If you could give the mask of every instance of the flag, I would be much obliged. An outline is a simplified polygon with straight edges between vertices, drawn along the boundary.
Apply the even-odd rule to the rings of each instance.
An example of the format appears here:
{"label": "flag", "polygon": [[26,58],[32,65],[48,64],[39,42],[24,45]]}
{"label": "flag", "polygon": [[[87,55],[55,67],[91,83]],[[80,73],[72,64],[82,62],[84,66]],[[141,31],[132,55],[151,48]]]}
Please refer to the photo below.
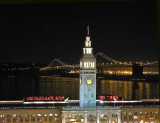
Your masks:
{"label": "flag", "polygon": [[89,35],[89,24],[87,27],[87,35]]}
{"label": "flag", "polygon": [[117,98],[114,97],[114,101],[117,101]]}
{"label": "flag", "polygon": [[64,101],[64,102],[68,102],[69,98],[68,96]]}

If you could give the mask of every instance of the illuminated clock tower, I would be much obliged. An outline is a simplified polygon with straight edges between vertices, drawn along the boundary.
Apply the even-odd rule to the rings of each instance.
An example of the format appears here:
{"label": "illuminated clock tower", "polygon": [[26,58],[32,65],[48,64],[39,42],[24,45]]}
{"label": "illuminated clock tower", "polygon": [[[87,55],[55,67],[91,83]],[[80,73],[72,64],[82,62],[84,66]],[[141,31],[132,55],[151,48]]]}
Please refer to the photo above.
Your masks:
{"label": "illuminated clock tower", "polygon": [[79,103],[80,107],[96,107],[96,60],[93,54],[93,48],[91,47],[91,43],[89,33],[89,25],[88,27],[88,33],[86,37],[85,46],[83,49],[83,54],[81,59],[80,60],[80,75],[79,82],[80,80],[79,93],[79,97],[80,101]]}

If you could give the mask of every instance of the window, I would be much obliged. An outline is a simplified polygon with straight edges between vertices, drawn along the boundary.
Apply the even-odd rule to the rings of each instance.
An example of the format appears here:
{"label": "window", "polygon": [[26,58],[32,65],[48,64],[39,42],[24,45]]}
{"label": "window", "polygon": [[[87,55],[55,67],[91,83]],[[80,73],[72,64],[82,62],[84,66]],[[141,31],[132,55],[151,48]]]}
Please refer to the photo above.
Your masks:
{"label": "window", "polygon": [[143,113],[141,111],[139,114],[140,118],[143,118]]}
{"label": "window", "polygon": [[159,112],[155,112],[155,119],[159,119],[160,117],[160,113]]}
{"label": "window", "polygon": [[25,117],[25,122],[29,122],[29,114],[26,114]]}
{"label": "window", "polygon": [[138,113],[136,111],[134,114],[134,119],[138,119]]}
{"label": "window", "polygon": [[153,119],[154,117],[154,112],[150,112],[150,119]]}
{"label": "window", "polygon": [[32,115],[31,116],[31,122],[35,122],[35,114],[34,114]]}
{"label": "window", "polygon": [[55,114],[56,118],[58,115],[59,114]]}

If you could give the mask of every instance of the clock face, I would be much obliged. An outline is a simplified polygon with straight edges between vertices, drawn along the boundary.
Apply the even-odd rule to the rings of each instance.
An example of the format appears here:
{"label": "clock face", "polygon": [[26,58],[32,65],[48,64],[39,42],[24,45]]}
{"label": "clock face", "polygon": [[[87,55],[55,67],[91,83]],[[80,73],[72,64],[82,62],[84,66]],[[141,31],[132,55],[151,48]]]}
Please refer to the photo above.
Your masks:
{"label": "clock face", "polygon": [[87,76],[89,77],[86,77],[85,82],[88,86],[92,86],[93,82],[94,82],[92,77],[91,76]]}

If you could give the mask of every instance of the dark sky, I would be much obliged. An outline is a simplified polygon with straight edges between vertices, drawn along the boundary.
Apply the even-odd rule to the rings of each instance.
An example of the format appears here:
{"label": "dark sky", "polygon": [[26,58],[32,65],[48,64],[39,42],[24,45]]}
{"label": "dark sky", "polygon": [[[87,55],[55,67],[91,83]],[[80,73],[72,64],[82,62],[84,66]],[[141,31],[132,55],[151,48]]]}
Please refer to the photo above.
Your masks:
{"label": "dark sky", "polygon": [[112,58],[119,61],[154,61],[158,60],[158,49],[156,9],[156,5],[154,1],[147,2],[115,2],[93,3],[65,3],[29,4],[25,4],[0,5],[0,51],[0,63],[7,62],[25,62],[29,63],[34,61],[42,63],[50,63],[54,58],[58,58],[67,63],[73,62],[74,63],[79,63],[79,60],[82,54],[82,49],[84,45],[85,37],[87,32],[86,28],[89,22],[90,26],[90,31],[92,46],[94,49],[94,54],[100,51]]}

